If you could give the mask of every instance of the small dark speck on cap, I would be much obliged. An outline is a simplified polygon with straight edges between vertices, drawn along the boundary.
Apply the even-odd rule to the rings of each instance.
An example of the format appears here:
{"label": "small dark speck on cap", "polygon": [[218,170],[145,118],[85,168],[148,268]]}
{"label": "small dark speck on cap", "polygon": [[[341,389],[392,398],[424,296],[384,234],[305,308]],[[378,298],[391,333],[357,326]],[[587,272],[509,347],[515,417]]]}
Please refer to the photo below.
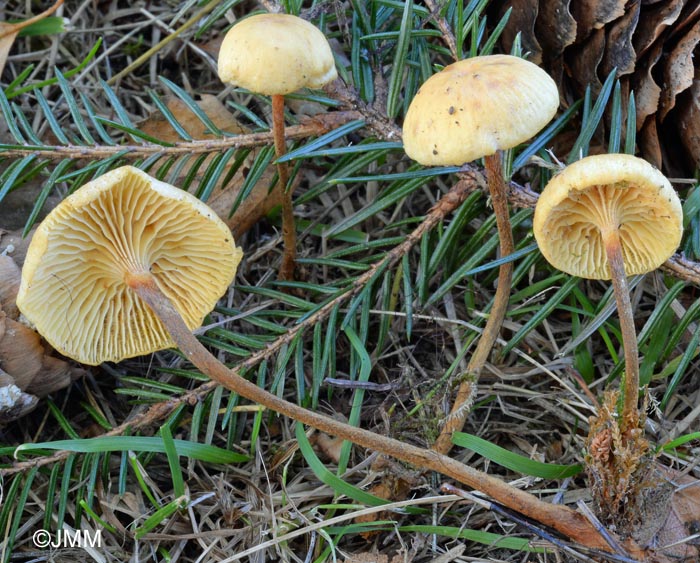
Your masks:
{"label": "small dark speck on cap", "polygon": [[448,112],[451,116],[452,115],[455,113],[455,109],[454,106],[450,106],[448,110]]}

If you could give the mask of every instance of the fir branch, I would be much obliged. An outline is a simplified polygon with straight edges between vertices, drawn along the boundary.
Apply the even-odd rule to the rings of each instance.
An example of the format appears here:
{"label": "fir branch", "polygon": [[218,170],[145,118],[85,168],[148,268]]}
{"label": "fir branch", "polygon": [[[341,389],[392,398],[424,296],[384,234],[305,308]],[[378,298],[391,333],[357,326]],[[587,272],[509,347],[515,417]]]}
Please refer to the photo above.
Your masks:
{"label": "fir branch", "polygon": [[447,21],[439,12],[440,8],[435,4],[434,0],[425,0],[425,5],[430,11],[432,17],[441,32],[443,40],[447,46],[454,61],[460,60],[457,49],[455,36]]}
{"label": "fir branch", "polygon": [[[460,179],[432,208],[421,223],[405,239],[402,243],[394,247],[380,260],[353,281],[348,290],[330,301],[299,323],[291,327],[282,335],[263,349],[252,355],[232,369],[233,374],[243,375],[260,363],[270,358],[294,340],[307,328],[312,327],[325,320],[335,308],[364,289],[375,275],[397,264],[421,239],[428,232],[441,222],[460,205],[479,183],[478,173],[469,166],[461,175]],[[215,382],[209,381],[196,388],[186,392],[175,398],[155,404],[145,411],[107,432],[102,436],[114,436],[135,431],[162,421],[176,409],[184,404],[195,404],[203,399],[219,385]],[[0,478],[61,461],[70,455],[71,451],[59,451],[51,455],[16,463],[12,467],[0,469]]]}
{"label": "fir branch", "polygon": [[[259,132],[215,139],[207,139],[177,142],[167,145],[151,142],[135,145],[48,145],[44,146],[0,144],[0,158],[19,158],[33,155],[48,159],[62,160],[67,158],[100,160],[117,155],[131,159],[139,159],[158,154],[165,156],[201,154],[224,151],[231,148],[237,149],[271,145],[273,139],[272,132]],[[322,135],[352,120],[362,119],[362,114],[356,111],[341,111],[327,113],[310,118],[299,124],[285,129],[286,139],[295,140]]]}

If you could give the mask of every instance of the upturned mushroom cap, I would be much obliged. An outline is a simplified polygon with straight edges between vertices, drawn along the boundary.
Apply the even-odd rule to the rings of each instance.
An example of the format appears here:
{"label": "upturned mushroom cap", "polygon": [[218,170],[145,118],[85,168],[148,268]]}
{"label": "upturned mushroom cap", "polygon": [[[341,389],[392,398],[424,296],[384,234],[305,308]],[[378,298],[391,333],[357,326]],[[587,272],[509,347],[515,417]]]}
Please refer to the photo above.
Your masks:
{"label": "upturned mushroom cap", "polygon": [[124,166],[103,175],[82,187],[56,207],[41,224],[34,235],[25,260],[17,302],[18,308],[56,350],[80,362],[93,365],[106,361],[116,361],[174,346],[167,331],[147,306],[128,285],[127,280],[151,275],[157,286],[172,302],[190,329],[196,328],[230,285],[242,255],[226,225],[203,203],[190,194],[158,180],[131,166]]}
{"label": "upturned mushroom cap", "polygon": [[569,274],[590,279],[610,279],[604,240],[605,233],[618,228],[626,275],[644,274],[657,268],[672,255],[679,245],[682,237],[682,208],[678,196],[666,177],[645,160],[626,154],[607,154],[586,157],[570,165],[552,178],[539,197],[534,216],[534,234],[543,256],[555,267]]}
{"label": "upturned mushroom cap", "polygon": [[258,14],[242,20],[230,29],[223,40],[219,53],[218,66],[219,77],[224,82],[245,88],[256,93],[268,95],[289,94],[304,87],[319,88],[336,78],[337,73],[330,45],[321,31],[310,23],[296,16],[285,14]]}
{"label": "upturned mushroom cap", "polygon": [[559,94],[555,83],[547,73],[534,64],[518,57],[507,55],[491,55],[471,58],[451,64],[429,78],[421,87],[409,106],[403,125],[404,150],[409,157],[424,165],[458,165],[511,148],[529,139],[542,129],[554,117],[559,105]]}

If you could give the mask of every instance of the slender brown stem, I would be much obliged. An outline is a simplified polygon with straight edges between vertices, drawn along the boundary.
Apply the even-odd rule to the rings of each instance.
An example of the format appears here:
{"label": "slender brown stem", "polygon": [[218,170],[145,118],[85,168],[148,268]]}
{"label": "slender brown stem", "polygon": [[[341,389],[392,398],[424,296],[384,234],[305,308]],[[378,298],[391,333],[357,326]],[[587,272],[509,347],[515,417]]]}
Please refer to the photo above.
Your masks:
{"label": "slender brown stem", "polygon": [[[459,387],[451,410],[433,448],[440,453],[447,454],[452,448],[452,433],[462,431],[474,394],[476,384],[500,331],[506,312],[510,295],[513,266],[513,262],[506,262],[500,266],[494,301],[486,324],[467,367],[466,376]],[[508,209],[507,186],[503,176],[500,150],[496,154],[485,158],[487,179],[498,230],[502,257],[510,255],[514,250],[514,244]]]}
{"label": "slender brown stem", "polygon": [[[280,280],[293,280],[294,272],[296,257],[296,230],[293,212],[292,191],[288,189],[289,175],[287,162],[277,163],[279,187],[283,192],[282,205],[282,230],[284,251],[279,272]],[[286,152],[284,113],[284,95],[272,95],[272,115],[275,152],[278,159],[283,156]]]}
{"label": "slender brown stem", "polygon": [[236,370],[231,370],[219,362],[191,333],[172,304],[157,287],[155,281],[151,279],[132,284],[133,288],[163,322],[176,344],[192,363],[215,381],[244,397],[277,412],[327,433],[393,457],[421,468],[436,471],[484,493],[516,511],[555,529],[573,540],[589,546],[604,549],[607,543],[581,514],[565,506],[549,504],[526,492],[511,486],[497,478],[468,466],[434,451],[417,447],[382,435],[346,424],[327,416],[306,409],[275,396],[240,376]]}
{"label": "slender brown stem", "polygon": [[632,308],[618,229],[614,229],[604,235],[604,240],[612,281],[620,323],[625,359],[624,393],[621,430],[625,433],[631,430],[638,428],[640,419],[638,407],[639,387],[639,360],[637,340]]}

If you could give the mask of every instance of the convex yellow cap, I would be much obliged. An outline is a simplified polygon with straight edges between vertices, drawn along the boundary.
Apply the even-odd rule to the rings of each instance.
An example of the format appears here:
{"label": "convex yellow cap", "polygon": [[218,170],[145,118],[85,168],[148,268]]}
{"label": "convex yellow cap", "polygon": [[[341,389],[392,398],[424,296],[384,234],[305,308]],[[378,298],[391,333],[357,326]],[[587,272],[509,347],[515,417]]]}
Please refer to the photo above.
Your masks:
{"label": "convex yellow cap", "polygon": [[555,83],[547,73],[534,64],[518,57],[507,55],[490,55],[470,58],[453,63],[429,78],[420,88],[410,105],[403,124],[403,141],[406,154],[423,165],[460,165],[513,147],[533,137],[553,118],[559,106],[559,94]]}
{"label": "convex yellow cap", "polygon": [[225,36],[220,49],[218,63],[219,77],[223,82],[242,87],[256,93],[267,95],[282,95],[291,93],[305,87],[319,88],[336,78],[337,73],[330,45],[321,31],[310,23],[296,16],[285,14],[259,14],[244,19],[234,25]]}

